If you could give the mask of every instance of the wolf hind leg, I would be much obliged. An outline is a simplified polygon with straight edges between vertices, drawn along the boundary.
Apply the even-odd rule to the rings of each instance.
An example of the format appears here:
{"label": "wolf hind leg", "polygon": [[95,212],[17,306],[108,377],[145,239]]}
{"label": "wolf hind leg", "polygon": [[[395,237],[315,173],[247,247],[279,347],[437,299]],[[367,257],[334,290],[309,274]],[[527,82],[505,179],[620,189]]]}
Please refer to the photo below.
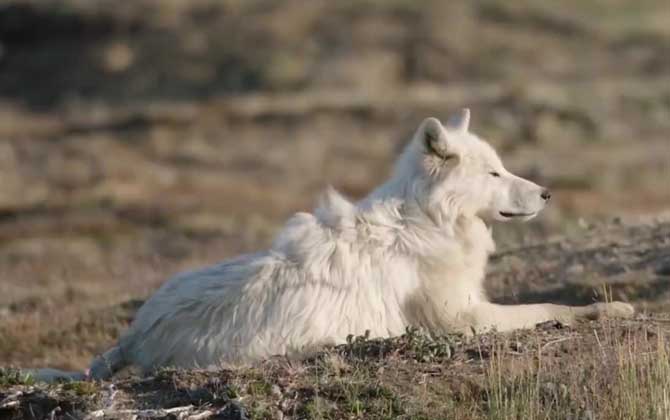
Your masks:
{"label": "wolf hind leg", "polygon": [[94,380],[106,380],[110,378],[121,369],[128,365],[126,360],[125,360],[120,346],[115,346],[103,354],[95,358],[92,362],[87,373],[88,378]]}

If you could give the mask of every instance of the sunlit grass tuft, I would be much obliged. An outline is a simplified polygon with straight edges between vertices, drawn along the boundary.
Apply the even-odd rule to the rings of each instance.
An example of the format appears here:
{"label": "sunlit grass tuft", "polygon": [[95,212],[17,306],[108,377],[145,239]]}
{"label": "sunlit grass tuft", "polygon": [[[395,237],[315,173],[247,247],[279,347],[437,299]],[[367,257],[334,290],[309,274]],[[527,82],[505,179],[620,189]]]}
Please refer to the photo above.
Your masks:
{"label": "sunlit grass tuft", "polygon": [[596,338],[593,346],[583,348],[583,354],[576,354],[572,360],[564,360],[560,362],[542,354],[542,349],[538,348],[536,357],[525,361],[523,366],[516,366],[510,355],[506,354],[503,346],[497,346],[489,361],[486,372],[486,400],[483,404],[482,418],[493,420],[524,419],[555,419],[576,418],[630,420],[670,420],[670,358],[667,339],[661,331],[648,331],[643,334],[626,334],[620,338],[621,330],[612,329],[609,336]]}

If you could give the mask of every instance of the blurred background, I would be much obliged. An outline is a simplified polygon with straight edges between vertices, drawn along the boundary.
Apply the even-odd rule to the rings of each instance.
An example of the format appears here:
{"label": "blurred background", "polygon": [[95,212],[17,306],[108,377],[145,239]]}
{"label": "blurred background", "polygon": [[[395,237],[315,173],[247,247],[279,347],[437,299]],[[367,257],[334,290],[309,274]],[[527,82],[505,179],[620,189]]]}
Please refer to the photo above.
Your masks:
{"label": "blurred background", "polygon": [[495,231],[501,248],[542,241],[618,218],[633,218],[670,209],[670,6],[665,0],[457,1],[370,0],[352,1],[77,0],[11,1],[0,2],[0,364],[83,368],[91,355],[116,339],[140,301],[172,273],[267,246],[281,223],[294,211],[311,209],[320,191],[330,184],[356,200],[385,179],[396,155],[423,117],[443,117],[464,106],[473,109],[471,128],[498,148],[510,170],[550,187],[554,193],[550,209],[526,226],[506,226]]}

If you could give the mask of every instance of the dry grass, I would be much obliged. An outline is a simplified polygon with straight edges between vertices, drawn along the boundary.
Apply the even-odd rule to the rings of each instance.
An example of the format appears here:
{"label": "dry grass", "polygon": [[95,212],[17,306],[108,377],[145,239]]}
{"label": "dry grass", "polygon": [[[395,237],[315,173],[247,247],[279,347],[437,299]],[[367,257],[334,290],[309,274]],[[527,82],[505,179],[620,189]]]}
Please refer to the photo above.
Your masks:
{"label": "dry grass", "polygon": [[[537,350],[537,358],[522,368],[522,374],[510,372],[509,363],[502,351],[496,352],[491,358],[487,373],[488,384],[486,410],[486,419],[554,419],[577,418],[612,419],[670,419],[670,407],[668,403],[670,388],[670,361],[668,354],[667,337],[659,330],[640,335],[626,333],[622,338],[619,330],[610,328],[602,338],[594,329],[595,345],[584,354],[575,355],[567,361],[543,360],[541,348]],[[562,337],[548,345],[555,345],[563,340],[571,340],[575,337]]]}
{"label": "dry grass", "polygon": [[[437,419],[586,419],[657,420],[670,418],[670,360],[668,352],[668,323],[641,319],[635,321],[591,323],[557,329],[555,325],[546,325],[535,330],[504,335],[490,334],[467,339],[459,336],[431,337],[418,330],[411,330],[404,336],[387,340],[372,340],[361,337],[353,338],[349,344],[319,353],[304,361],[288,361],[278,357],[252,367],[218,371],[181,371],[165,370],[145,379],[131,378],[116,380],[113,401],[108,399],[109,384],[37,385],[9,370],[0,372],[0,398],[23,389],[22,405],[41,397],[44,406],[61,407],[60,415],[79,415],[97,409],[116,411],[193,406],[192,413],[206,411],[228,413],[233,409],[244,410],[251,419],[293,418],[298,419]],[[3,409],[0,402],[0,413],[16,412],[26,406],[18,405]]]}

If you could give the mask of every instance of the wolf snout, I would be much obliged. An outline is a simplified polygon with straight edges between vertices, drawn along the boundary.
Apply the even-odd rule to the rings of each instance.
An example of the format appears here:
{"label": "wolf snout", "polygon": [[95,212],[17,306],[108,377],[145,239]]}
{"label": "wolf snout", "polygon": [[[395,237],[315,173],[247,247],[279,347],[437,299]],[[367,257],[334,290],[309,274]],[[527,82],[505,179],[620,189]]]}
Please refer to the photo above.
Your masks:
{"label": "wolf snout", "polygon": [[547,202],[548,201],[550,200],[551,196],[551,194],[549,190],[545,188],[543,188],[541,193],[540,195],[543,200]]}

